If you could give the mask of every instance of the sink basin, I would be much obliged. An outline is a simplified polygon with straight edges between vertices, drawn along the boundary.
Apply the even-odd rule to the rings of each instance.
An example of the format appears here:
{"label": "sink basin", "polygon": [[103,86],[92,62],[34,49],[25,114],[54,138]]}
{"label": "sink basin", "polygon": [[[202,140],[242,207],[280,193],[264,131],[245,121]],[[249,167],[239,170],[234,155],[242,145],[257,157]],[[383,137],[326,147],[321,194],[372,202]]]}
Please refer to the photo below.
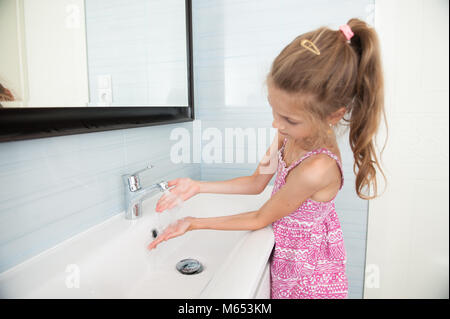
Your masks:
{"label": "sink basin", "polygon": [[[125,220],[123,212],[85,231],[0,274],[0,298],[202,298],[254,298],[264,273],[267,274],[267,264],[274,242],[271,226],[255,231],[231,231],[197,230],[162,243],[155,250],[149,251],[145,247],[152,239],[152,229],[157,225],[158,217],[153,210],[161,194],[157,194],[143,202],[143,217],[136,220]],[[268,187],[262,194],[253,195],[200,194],[185,202],[177,218],[187,216],[208,217],[229,215],[259,209],[270,196],[272,186]],[[190,258],[197,259],[203,266],[203,271],[197,274],[185,275],[177,271],[176,264],[181,260]]]}

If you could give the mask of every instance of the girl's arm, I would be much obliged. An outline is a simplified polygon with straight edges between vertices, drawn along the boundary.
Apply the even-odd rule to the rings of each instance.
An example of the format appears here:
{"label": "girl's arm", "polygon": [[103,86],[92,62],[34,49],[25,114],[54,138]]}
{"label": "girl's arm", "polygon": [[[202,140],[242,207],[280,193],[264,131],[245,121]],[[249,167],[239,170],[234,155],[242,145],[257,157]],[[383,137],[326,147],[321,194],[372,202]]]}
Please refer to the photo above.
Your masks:
{"label": "girl's arm", "polygon": [[261,228],[258,223],[258,211],[253,211],[229,216],[214,217],[204,218],[197,218],[189,217],[189,221],[192,223],[188,230],[206,229],[225,230],[255,230]]}
{"label": "girl's arm", "polygon": [[223,181],[198,181],[200,188],[199,193],[205,193],[228,194],[259,194],[261,191],[261,186],[257,183],[257,179],[255,175],[250,176],[245,176]]}

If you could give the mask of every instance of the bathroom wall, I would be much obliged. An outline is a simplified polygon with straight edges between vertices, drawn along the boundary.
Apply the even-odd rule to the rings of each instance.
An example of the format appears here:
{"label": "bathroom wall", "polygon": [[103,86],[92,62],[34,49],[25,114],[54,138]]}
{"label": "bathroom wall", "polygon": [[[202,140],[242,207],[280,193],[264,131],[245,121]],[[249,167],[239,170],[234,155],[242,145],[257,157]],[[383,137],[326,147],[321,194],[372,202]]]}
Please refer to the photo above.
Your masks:
{"label": "bathroom wall", "polygon": [[[383,196],[371,201],[369,208],[367,251],[367,283],[364,294],[365,298],[449,298],[449,66],[449,2],[445,0],[376,0],[376,26],[381,39],[382,53],[385,64],[386,98],[386,113],[388,124],[388,142],[384,155],[387,186],[382,177],[378,180],[381,190],[385,190]],[[387,138],[384,128],[379,137],[380,144]]]}
{"label": "bathroom wall", "polygon": [[[353,17],[359,17],[373,25],[374,9],[374,0],[328,1],[284,0],[277,1],[267,0],[249,0],[221,1],[193,0],[193,26],[196,114],[203,131],[209,127],[218,128],[225,137],[224,128],[250,128],[258,135],[258,128],[266,134],[266,147],[270,143],[268,131],[272,122],[271,110],[267,100],[267,93],[263,82],[273,60],[284,47],[298,35],[323,25],[336,29]],[[352,170],[353,158],[348,142],[348,134],[343,134],[339,140],[344,169],[344,186],[336,199],[336,206],[342,226],[348,257],[347,272],[349,280],[349,298],[362,298],[363,291],[368,202],[357,197],[355,190],[355,178]],[[203,180],[222,180],[252,174],[257,167],[256,163],[222,163],[201,164],[201,176]],[[245,154],[250,149],[258,148],[255,144],[247,143],[240,148]],[[223,142],[222,155],[227,151]]]}
{"label": "bathroom wall", "polygon": [[170,147],[174,142],[169,140],[171,130],[179,126],[192,132],[192,122],[177,124],[119,130],[12,142],[0,143],[0,272],[5,270],[114,215],[123,211],[123,188],[121,174],[134,172],[151,164],[157,168],[160,176],[168,180],[178,177],[189,177],[200,180],[200,164],[173,164],[170,158]]}

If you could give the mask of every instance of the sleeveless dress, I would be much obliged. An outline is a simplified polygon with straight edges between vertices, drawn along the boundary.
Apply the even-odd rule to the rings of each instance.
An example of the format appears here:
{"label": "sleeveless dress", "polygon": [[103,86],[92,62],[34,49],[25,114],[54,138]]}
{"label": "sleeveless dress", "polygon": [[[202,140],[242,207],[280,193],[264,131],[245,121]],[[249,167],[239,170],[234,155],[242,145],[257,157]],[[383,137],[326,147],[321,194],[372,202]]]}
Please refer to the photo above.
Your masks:
{"label": "sleeveless dress", "polygon": [[[329,202],[318,202],[308,198],[300,207],[290,214],[272,223],[275,239],[275,243],[270,262],[271,282],[271,299],[315,299],[323,298],[330,299],[347,298],[348,292],[348,281],[345,273],[346,255],[341,227],[335,208],[334,200],[336,196]],[[278,152],[278,165],[276,178],[271,197],[285,184],[285,179],[289,171],[307,158],[316,154],[326,154],[336,160],[341,174],[341,189],[343,185],[343,175],[342,166],[337,156],[325,148],[310,151],[288,167],[281,157],[287,140],[285,137],[282,148]]]}

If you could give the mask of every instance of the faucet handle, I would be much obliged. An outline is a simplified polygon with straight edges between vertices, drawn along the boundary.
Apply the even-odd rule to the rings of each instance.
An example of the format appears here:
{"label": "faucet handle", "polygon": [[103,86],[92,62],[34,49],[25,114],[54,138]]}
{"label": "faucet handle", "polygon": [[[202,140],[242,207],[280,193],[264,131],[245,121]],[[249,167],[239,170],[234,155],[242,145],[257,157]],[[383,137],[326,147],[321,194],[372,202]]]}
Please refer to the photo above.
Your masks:
{"label": "faucet handle", "polygon": [[136,176],[141,173],[145,171],[154,167],[153,165],[149,164],[147,167],[137,171],[132,174],[129,175]]}

